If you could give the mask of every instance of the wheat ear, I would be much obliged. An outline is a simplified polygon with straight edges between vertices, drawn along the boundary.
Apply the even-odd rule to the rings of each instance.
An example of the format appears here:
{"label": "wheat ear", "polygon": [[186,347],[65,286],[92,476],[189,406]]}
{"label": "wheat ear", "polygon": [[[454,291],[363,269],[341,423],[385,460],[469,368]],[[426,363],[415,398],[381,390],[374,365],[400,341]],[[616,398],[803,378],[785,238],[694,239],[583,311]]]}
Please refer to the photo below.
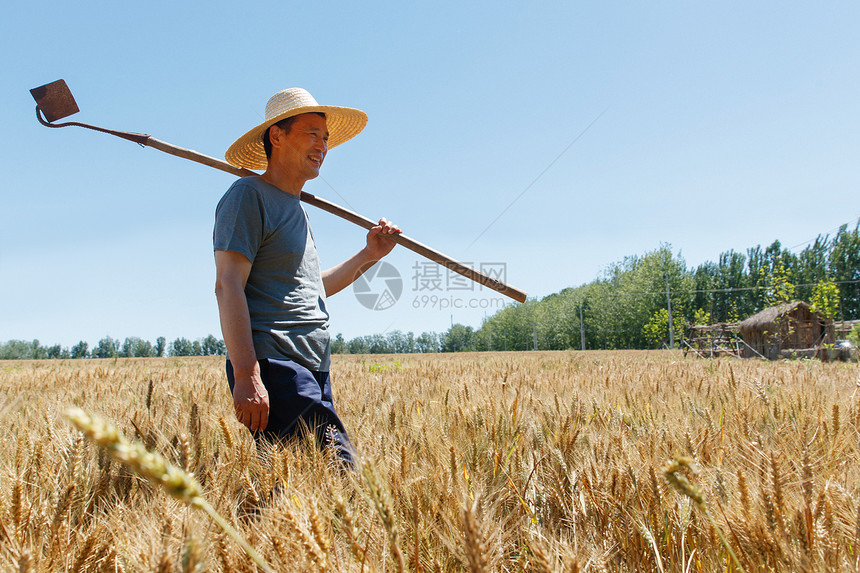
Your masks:
{"label": "wheat ear", "polygon": [[365,462],[362,467],[362,471],[368,486],[370,497],[385,529],[388,533],[391,553],[397,567],[398,571],[402,573],[405,569],[405,564],[399,544],[399,530],[391,497],[389,492],[381,483],[376,475],[370,462]]}
{"label": "wheat ear", "polygon": [[696,472],[691,458],[676,456],[663,470],[664,477],[669,484],[679,492],[691,499],[696,507],[706,516],[717,533],[722,543],[729,553],[739,571],[746,573],[720,527],[706,507],[704,496],[700,489],[691,483],[686,474],[695,475]]}
{"label": "wheat ear", "polygon": [[192,475],[169,463],[161,455],[149,451],[139,442],[131,442],[112,424],[96,416],[92,416],[77,408],[68,408],[63,415],[88,439],[104,449],[113,457],[153,483],[163,488],[173,497],[205,512],[226,533],[237,542],[254,562],[267,573],[274,573],[273,569],[259,554],[202,496],[202,487]]}

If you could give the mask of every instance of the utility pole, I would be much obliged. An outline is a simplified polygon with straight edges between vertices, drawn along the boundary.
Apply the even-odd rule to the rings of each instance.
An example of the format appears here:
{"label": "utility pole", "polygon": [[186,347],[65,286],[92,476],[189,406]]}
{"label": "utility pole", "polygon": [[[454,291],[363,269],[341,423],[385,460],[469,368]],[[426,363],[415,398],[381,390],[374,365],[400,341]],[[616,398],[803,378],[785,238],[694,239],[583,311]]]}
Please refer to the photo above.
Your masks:
{"label": "utility pole", "polygon": [[580,322],[581,330],[581,348],[583,351],[586,350],[585,335],[585,329],[583,317],[583,307],[584,306],[580,305]]}
{"label": "utility pole", "polygon": [[537,337],[536,332],[536,326],[534,320],[533,323],[533,343],[534,351],[537,351],[538,349]]}
{"label": "utility pole", "polygon": [[673,321],[669,285],[669,281],[668,272],[664,275],[666,283],[667,300],[668,314],[668,321],[670,341],[670,348],[674,349],[674,336]]}

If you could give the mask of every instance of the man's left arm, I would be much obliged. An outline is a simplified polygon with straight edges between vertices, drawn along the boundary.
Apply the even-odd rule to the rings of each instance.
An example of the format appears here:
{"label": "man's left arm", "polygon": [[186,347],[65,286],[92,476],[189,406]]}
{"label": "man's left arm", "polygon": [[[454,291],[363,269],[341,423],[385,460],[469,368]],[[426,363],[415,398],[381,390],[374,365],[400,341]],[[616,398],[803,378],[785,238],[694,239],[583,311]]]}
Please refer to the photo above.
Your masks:
{"label": "man's left arm", "polygon": [[397,244],[388,236],[401,233],[400,229],[393,223],[381,218],[377,226],[371,228],[368,233],[366,246],[352,257],[336,266],[321,273],[326,296],[330,296],[342,290],[351,284],[374,264],[389,253]]}

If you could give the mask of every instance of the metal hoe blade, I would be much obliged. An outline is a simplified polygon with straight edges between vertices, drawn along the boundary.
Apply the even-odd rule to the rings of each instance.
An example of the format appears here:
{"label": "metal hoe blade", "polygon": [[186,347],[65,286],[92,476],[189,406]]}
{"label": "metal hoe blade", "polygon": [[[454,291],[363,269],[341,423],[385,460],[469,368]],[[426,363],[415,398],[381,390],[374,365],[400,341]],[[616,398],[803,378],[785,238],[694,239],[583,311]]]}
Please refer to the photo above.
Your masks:
{"label": "metal hoe blade", "polygon": [[36,110],[37,120],[47,127],[56,128],[75,126],[113,135],[139,144],[144,146],[151,145],[149,135],[111,130],[88,124],[76,122],[55,123],[56,121],[77,113],[79,109],[71,92],[64,80],[60,80],[29,90],[37,103]]}
{"label": "metal hoe blade", "polygon": [[65,81],[61,79],[53,82],[30,90],[31,94],[48,122],[53,122],[65,118],[80,111],[73,96]]}

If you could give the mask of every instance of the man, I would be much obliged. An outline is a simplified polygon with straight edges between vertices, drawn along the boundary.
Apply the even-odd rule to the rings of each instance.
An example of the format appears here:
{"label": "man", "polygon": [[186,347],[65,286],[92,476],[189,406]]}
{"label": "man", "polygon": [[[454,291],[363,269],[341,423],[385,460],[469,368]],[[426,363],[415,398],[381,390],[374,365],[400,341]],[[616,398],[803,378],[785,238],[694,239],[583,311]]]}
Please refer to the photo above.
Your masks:
{"label": "man", "polygon": [[217,206],[214,233],[217,297],[222,331],[228,352],[227,373],[237,419],[257,436],[271,441],[293,437],[307,427],[314,429],[320,442],[336,448],[341,458],[350,463],[352,448],[343,425],[334,409],[330,383],[330,339],[325,299],[348,286],[396,245],[386,236],[401,232],[397,226],[383,219],[368,232],[365,247],[347,261],[321,273],[314,238],[299,199],[304,182],[316,177],[329,149],[359,134],[368,119],[360,110],[319,105],[309,93],[297,87],[276,93],[266,105],[265,121],[238,139],[224,156],[231,165],[266,171],[260,176],[241,178],[232,185]]}

